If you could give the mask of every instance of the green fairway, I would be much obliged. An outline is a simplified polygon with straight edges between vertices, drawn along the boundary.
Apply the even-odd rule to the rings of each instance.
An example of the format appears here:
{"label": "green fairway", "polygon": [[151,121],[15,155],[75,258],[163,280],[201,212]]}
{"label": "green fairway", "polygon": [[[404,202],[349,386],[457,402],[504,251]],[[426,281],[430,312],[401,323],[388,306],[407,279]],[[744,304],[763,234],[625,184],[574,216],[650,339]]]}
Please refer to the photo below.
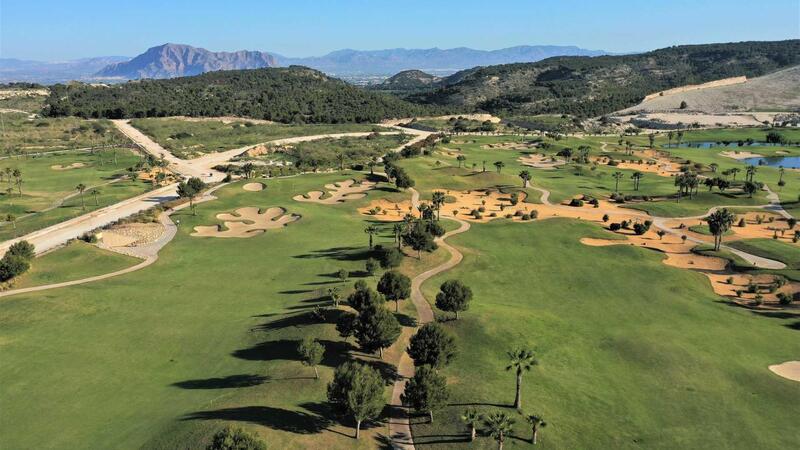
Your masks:
{"label": "green fairway", "polygon": [[70,281],[108,273],[123,269],[139,263],[139,259],[106,250],[101,249],[91,244],[76,240],[66,246],[43,255],[33,260],[31,264],[31,269],[14,281],[14,288],[23,288]]}
{"label": "green fairway", "polygon": [[[339,285],[335,273],[342,268],[352,272],[347,287],[363,276],[367,236],[363,231],[368,222],[354,210],[382,192],[376,190],[364,199],[333,206],[292,201],[292,196],[353,175],[336,174],[274,180],[264,192],[245,192],[238,183],[216,192],[219,199],[199,205],[197,218],[184,211],[174,216],[181,221],[178,237],[162,251],[157,263],[132,274],[90,284],[0,300],[0,339],[2,343],[0,431],[8,448],[176,448],[202,448],[225,421],[253,429],[276,448],[299,447],[354,448],[352,424],[329,423],[324,389],[334,367],[344,360],[347,347],[330,324],[318,323],[310,313],[313,307],[325,303],[326,288]],[[198,238],[189,236],[194,225],[216,224],[215,214],[245,206],[281,206],[303,218],[287,227],[247,239]],[[319,382],[308,378],[312,369],[300,365],[294,350],[297,341],[308,335],[317,336],[327,348]],[[404,272],[413,273],[444,260],[441,250],[418,261],[407,257]],[[391,224],[382,224],[375,243],[392,244]],[[375,446],[372,434],[385,427],[369,428],[359,444],[363,449]],[[391,370],[389,355],[386,362],[366,359],[384,370]],[[414,307],[403,301],[400,313],[410,314]]]}
{"label": "green fairway", "polygon": [[[373,125],[365,124],[308,125],[290,125],[275,123],[266,124],[241,120],[230,122],[218,120],[205,120],[193,121],[173,118],[163,119],[148,118],[131,120],[131,124],[152,138],[164,147],[180,158],[191,158],[214,152],[218,152],[278,139],[301,136],[353,132],[368,132],[377,128]],[[386,131],[385,128],[377,127],[381,131]]]}
{"label": "green fairway", "polygon": [[[767,365],[796,358],[800,348],[796,335],[796,318],[764,318],[723,304],[710,290],[705,276],[663,265],[658,254],[625,246],[588,247],[578,242],[579,237],[606,235],[595,226],[559,219],[525,224],[499,222],[476,226],[451,241],[465,251],[465,260],[449,273],[438,276],[423,286],[427,298],[433,298],[441,282],[452,278],[463,280],[475,293],[472,307],[458,320],[444,324],[456,335],[461,355],[444,372],[451,386],[451,406],[440,412],[432,426],[421,416],[413,431],[419,443],[441,443],[437,448],[467,446],[461,440],[466,430],[457,417],[470,405],[487,412],[503,408],[518,419],[513,436],[527,440],[531,431],[509,406],[514,396],[514,374],[505,371],[506,351],[518,345],[534,349],[541,363],[525,376],[523,384],[523,410],[542,414],[549,425],[540,434],[542,448],[699,448],[711,445],[720,448],[789,448],[797,445],[792,416],[787,414],[800,400],[796,383],[776,376],[767,370]],[[469,447],[494,448],[497,444],[489,438],[480,438]],[[528,445],[519,439],[510,440],[515,445]]]}
{"label": "green fairway", "polygon": [[[22,235],[102,207],[110,205],[150,190],[152,184],[132,179],[120,179],[126,175],[131,175],[126,169],[139,161],[140,157],[128,149],[108,149],[94,152],[69,152],[7,159],[0,161],[0,170],[4,170],[0,188],[4,192],[0,196],[0,216],[4,219],[6,214],[12,214],[17,217],[16,229],[9,223],[0,224],[0,239],[7,239]],[[7,175],[5,168],[21,171],[22,186],[17,185],[15,177]],[[83,203],[76,189],[80,183],[86,186]],[[52,167],[68,167],[74,163],[83,166],[66,170],[57,170]],[[94,189],[97,193],[95,200]]]}

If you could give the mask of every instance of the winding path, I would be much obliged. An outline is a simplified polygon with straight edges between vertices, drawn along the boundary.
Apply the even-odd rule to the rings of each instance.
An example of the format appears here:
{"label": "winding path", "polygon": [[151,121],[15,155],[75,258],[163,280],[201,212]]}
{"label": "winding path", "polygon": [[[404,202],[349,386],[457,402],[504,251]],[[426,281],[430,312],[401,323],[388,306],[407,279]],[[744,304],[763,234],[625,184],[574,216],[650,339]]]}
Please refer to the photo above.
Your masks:
{"label": "winding path", "polygon": [[[403,407],[400,397],[404,391],[407,380],[414,376],[414,364],[406,350],[401,356],[397,368],[398,378],[395,382],[390,403],[392,414],[389,418],[389,435],[394,449],[415,450],[407,409]],[[470,223],[457,218],[445,217],[460,224],[459,228],[448,232],[436,240],[437,244],[449,252],[451,256],[449,260],[414,277],[411,286],[411,299],[417,311],[417,322],[418,326],[434,321],[434,314],[429,302],[425,298],[421,289],[422,284],[429,279],[458,265],[463,259],[462,253],[456,248],[447,243],[446,239],[452,236],[466,232],[470,229]],[[411,203],[413,207],[417,207],[419,203],[419,192],[410,187],[412,195]]]}

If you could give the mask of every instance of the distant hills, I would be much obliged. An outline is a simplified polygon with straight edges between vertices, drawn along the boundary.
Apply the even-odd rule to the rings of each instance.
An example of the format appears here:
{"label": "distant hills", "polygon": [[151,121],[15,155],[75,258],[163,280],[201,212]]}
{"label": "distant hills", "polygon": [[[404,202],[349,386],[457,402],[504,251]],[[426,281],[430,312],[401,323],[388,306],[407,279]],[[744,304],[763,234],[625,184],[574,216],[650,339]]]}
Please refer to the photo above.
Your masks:
{"label": "distant hills", "polygon": [[573,46],[518,46],[503,49],[486,51],[462,47],[449,49],[432,48],[428,49],[394,49],[367,51],[353,50],[349,49],[336,51],[320,57],[292,58],[277,55],[278,65],[304,65],[337,76],[371,75],[388,76],[402,71],[415,69],[436,75],[447,75],[471,67],[522,62],[533,62],[555,56],[596,56],[608,53],[603,51],[588,50]]}
{"label": "distant hills", "polygon": [[678,46],[632,55],[585,57],[556,57],[532,63],[518,63],[475,68],[456,73],[437,82],[429,89],[419,92],[419,84],[410,92],[397,92],[397,88],[386,88],[413,102],[466,111],[483,111],[506,116],[547,113],[569,113],[581,116],[598,116],[637,104],[648,94],[676,87],[739,76],[755,77],[800,63],[800,40],[768,42],[748,42]]}
{"label": "distant hills", "polygon": [[211,71],[247,69],[282,66],[300,65],[322,71],[330,75],[348,79],[373,76],[381,79],[405,70],[418,69],[437,75],[447,75],[470,67],[519,62],[531,62],[554,56],[578,55],[589,56],[605,54],[601,51],[587,50],[572,46],[520,46],[497,50],[486,51],[467,48],[439,49],[398,49],[363,51],[349,49],[336,51],[317,57],[295,58],[259,51],[215,52],[187,45],[169,43],[151,48],[133,58],[117,56],[87,59],[57,63],[0,59],[0,82],[17,81],[30,81],[48,84],[73,80],[86,81],[116,81],[147,78],[170,78],[195,75]]}
{"label": "distant hills", "polygon": [[72,80],[85,80],[91,77],[98,71],[111,64],[129,60],[129,57],[121,56],[106,56],[102,57],[88,58],[56,62],[48,62],[24,60],[8,58],[0,58],[0,82],[23,81],[47,84]]}
{"label": "distant hills", "polygon": [[107,66],[95,74],[96,77],[105,78],[139,79],[146,78],[169,78],[198,75],[207,72],[223,70],[234,70],[273,67],[277,65],[275,58],[268,53],[256,51],[214,52],[205,49],[179,44],[167,44],[154,47],[128,61],[115,63]]}

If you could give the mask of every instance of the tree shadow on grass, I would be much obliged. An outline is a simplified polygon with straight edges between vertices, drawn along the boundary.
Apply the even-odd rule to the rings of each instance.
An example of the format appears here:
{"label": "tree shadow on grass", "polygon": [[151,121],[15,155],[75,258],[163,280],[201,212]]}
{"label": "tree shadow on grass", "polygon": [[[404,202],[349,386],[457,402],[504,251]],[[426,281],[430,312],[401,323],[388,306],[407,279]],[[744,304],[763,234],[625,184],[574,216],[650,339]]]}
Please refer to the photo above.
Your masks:
{"label": "tree shadow on grass", "polygon": [[260,425],[277,430],[300,434],[312,434],[319,433],[328,426],[329,421],[323,417],[308,413],[264,406],[248,406],[207,411],[200,411],[189,414],[180,419],[184,421],[195,420],[219,420],[250,423]]}
{"label": "tree shadow on grass", "polygon": [[415,318],[403,313],[394,313],[394,314],[401,326],[408,327],[416,327],[417,321]]}
{"label": "tree shadow on grass", "polygon": [[800,321],[798,321],[788,324],[784,325],[788,328],[798,331],[800,331]]}
{"label": "tree shadow on grass", "polygon": [[[335,424],[347,427],[352,427],[352,435],[345,434],[327,427],[326,430],[335,433],[348,437],[355,437],[355,421],[349,416],[338,414],[333,408],[331,404],[323,402],[309,402],[298,405],[319,417],[325,418],[327,425],[331,425]],[[381,426],[381,423],[377,420],[372,421],[364,421],[361,426],[361,431]]]}
{"label": "tree shadow on grass", "polygon": [[349,247],[333,247],[328,249],[316,250],[309,253],[294,256],[292,257],[302,259],[321,258],[326,258],[341,261],[354,261],[365,260],[369,257],[371,252],[367,248],[351,246]]}
{"label": "tree shadow on grass", "polygon": [[[254,361],[271,361],[275,360],[300,361],[300,356],[297,350],[300,340],[277,340],[271,341],[263,342],[249,348],[238,350],[232,353],[233,356],[242,359]],[[320,365],[331,367],[337,367],[350,359],[348,353],[351,348],[351,344],[341,341],[317,340],[324,348],[324,353]]]}
{"label": "tree shadow on grass", "polygon": [[203,379],[188,380],[174,383],[171,385],[184,389],[218,389],[239,388],[257,386],[270,380],[265,376],[249,374],[242,374],[240,375],[232,375],[224,377]]}

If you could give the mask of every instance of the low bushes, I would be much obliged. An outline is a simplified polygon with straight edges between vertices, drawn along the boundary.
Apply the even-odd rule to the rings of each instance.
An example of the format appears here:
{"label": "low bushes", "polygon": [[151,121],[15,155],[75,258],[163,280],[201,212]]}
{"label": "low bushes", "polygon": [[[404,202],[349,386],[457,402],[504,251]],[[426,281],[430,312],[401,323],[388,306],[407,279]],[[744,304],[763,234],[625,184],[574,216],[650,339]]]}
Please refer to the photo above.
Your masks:
{"label": "low bushes", "polygon": [[30,261],[35,257],[35,249],[33,245],[23,240],[12,245],[0,261],[0,282],[6,282],[26,272],[30,267]]}

